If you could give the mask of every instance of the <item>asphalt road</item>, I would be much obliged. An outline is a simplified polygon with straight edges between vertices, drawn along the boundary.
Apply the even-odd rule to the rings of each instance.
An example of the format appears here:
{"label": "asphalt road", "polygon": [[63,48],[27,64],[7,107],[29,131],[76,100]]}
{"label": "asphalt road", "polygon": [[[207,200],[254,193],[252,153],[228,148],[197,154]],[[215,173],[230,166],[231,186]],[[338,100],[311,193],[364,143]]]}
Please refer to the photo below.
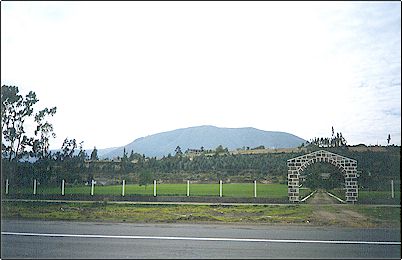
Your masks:
{"label": "asphalt road", "polygon": [[358,229],[319,227],[263,225],[164,224],[139,224],[47,221],[7,220],[2,220],[1,251],[1,259],[20,258],[122,258],[238,258],[376,258],[390,258],[401,259],[400,229]]}

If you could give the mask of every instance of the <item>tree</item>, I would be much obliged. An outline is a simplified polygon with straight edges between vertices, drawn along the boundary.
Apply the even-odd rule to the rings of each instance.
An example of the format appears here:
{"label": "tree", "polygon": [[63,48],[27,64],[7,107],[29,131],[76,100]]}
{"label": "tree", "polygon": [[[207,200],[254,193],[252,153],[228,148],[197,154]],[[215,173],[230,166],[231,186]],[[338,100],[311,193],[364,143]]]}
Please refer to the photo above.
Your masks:
{"label": "tree", "polygon": [[182,152],[180,146],[177,146],[175,150],[176,154],[175,156],[181,156],[182,154]]}
{"label": "tree", "polygon": [[83,142],[85,141],[81,141],[79,144],[79,148],[80,150],[78,154],[78,158],[81,163],[82,163],[86,160],[88,156],[86,152],[83,148]]}
{"label": "tree", "polygon": [[139,175],[139,186],[145,186],[145,190],[148,184],[152,183],[152,176],[150,172],[151,171],[146,170],[142,170]]}
{"label": "tree", "polygon": [[215,150],[215,152],[216,154],[228,152],[228,149],[227,148],[223,148],[222,144],[221,146],[220,144]]}
{"label": "tree", "polygon": [[96,161],[99,160],[97,150],[95,146],[90,156],[90,158],[92,161]]}
{"label": "tree", "polygon": [[53,125],[46,121],[45,120],[46,116],[53,116],[56,112],[56,106],[50,109],[46,108],[38,112],[35,116],[35,122],[37,123],[37,127],[35,131],[35,136],[39,136],[39,138],[33,140],[32,151],[32,155],[33,155],[39,158],[44,158],[48,157],[49,153],[49,137],[51,136],[55,139],[56,135],[53,131]]}
{"label": "tree", "polygon": [[129,157],[130,162],[131,162],[135,159],[135,155],[133,150],[132,149]]}
{"label": "tree", "polygon": [[65,138],[65,139],[63,142],[61,149],[62,150],[61,159],[63,160],[67,159],[72,158],[76,148],[77,148],[77,146],[76,139],[71,139]]}
{"label": "tree", "polygon": [[27,142],[28,138],[25,134],[24,124],[26,119],[32,115],[33,111],[32,106],[39,101],[38,100],[35,93],[31,91],[24,98],[21,94],[20,96],[18,87],[14,86],[9,86],[3,85],[1,89],[1,97],[2,127],[2,154],[8,157],[8,161],[14,159],[18,159],[18,155],[24,151],[21,147],[21,141]]}
{"label": "tree", "polygon": [[[90,172],[89,168],[85,167],[85,160],[88,156],[83,148],[83,141],[80,142],[78,146],[76,139],[71,139],[65,138],[61,147],[61,151],[55,153],[53,157],[54,163],[58,166],[54,168],[56,176],[57,181],[64,179],[68,182],[75,182],[83,179],[85,175],[83,174]],[[79,147],[79,151],[77,154],[76,151],[77,146]]]}
{"label": "tree", "polygon": [[314,145],[318,147],[345,147],[347,143],[346,139],[343,137],[341,132],[334,134],[334,131],[332,134],[332,138],[315,137],[315,138],[310,140],[310,144]]}
{"label": "tree", "polygon": [[[9,86],[3,85],[1,88],[1,100],[2,134],[2,158],[7,158],[9,161],[14,160],[18,160],[24,155],[29,152],[25,149],[29,146],[32,147],[31,154],[38,157],[42,157],[47,156],[49,145],[49,136],[55,137],[52,124],[44,120],[47,115],[53,116],[56,112],[56,106],[50,109],[46,108],[34,114],[33,106],[39,101],[36,96],[35,92],[31,91],[24,97],[20,95],[18,87],[14,86]],[[25,126],[26,120],[34,115],[34,116],[34,121],[37,125],[34,136],[30,136],[26,135]]]}
{"label": "tree", "polygon": [[388,134],[388,139],[387,137],[388,146],[390,144],[390,140],[391,140],[390,134]]}
{"label": "tree", "polygon": [[128,158],[125,147],[124,147],[123,151],[123,155],[122,159],[123,161],[127,161],[128,159]]}

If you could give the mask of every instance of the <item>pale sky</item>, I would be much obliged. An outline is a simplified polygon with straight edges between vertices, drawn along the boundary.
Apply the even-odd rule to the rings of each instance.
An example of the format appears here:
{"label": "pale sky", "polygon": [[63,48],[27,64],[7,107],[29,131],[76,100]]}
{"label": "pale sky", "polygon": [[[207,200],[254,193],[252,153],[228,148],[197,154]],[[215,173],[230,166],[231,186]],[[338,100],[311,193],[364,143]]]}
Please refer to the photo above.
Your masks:
{"label": "pale sky", "polygon": [[196,2],[113,2],[1,2],[1,85],[16,85],[24,95],[33,89],[39,98],[36,108],[57,106],[57,114],[51,119],[57,138],[51,141],[50,149],[60,148],[65,137],[84,141],[84,149],[124,146],[137,138],[174,129],[202,125],[214,125],[220,127],[254,127],[262,130],[287,132],[308,140],[315,137],[330,137],[332,125],[336,132],[341,132],[351,146],[360,143],[387,145],[387,136],[391,133],[391,143],[401,145],[401,2]]}

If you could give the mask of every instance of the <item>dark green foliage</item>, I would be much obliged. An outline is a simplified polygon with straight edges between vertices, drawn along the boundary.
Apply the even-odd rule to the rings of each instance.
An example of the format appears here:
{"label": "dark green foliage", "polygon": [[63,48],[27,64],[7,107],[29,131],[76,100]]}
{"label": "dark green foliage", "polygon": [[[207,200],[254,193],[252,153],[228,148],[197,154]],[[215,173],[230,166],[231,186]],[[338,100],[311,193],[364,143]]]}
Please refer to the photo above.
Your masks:
{"label": "dark green foliage", "polygon": [[147,185],[152,183],[153,179],[153,177],[150,171],[146,170],[142,170],[139,175],[139,186],[145,186],[145,190]]}
{"label": "dark green foliage", "polygon": [[[52,124],[46,120],[47,116],[53,116],[56,112],[56,106],[50,109],[46,108],[34,114],[34,105],[39,101],[36,96],[36,92],[30,91],[24,98],[19,92],[18,86],[9,86],[3,85],[1,88],[1,111],[2,151],[2,159],[7,159],[8,161],[15,160],[17,161],[28,155],[38,158],[44,158],[48,156],[49,140],[50,137],[55,137]],[[33,135],[28,135],[25,128],[27,120],[32,116],[37,127],[36,128]]]}
{"label": "dark green foliage", "polygon": [[183,154],[180,147],[181,146],[177,146],[175,150],[176,155],[175,153],[176,156],[181,156]]}
{"label": "dark green foliage", "polygon": [[95,161],[99,160],[97,150],[95,146],[91,154],[90,159]]}
{"label": "dark green foliage", "polygon": [[310,140],[311,141],[307,143],[310,145],[314,145],[313,146],[330,148],[333,147],[346,147],[347,142],[345,138],[343,136],[341,132],[339,133],[334,134],[334,129],[332,126],[332,136],[331,138],[325,137],[316,137]]}
{"label": "dark green foliage", "polygon": [[[86,154],[81,152],[74,156],[71,150],[75,150],[74,140],[66,140],[63,147],[63,153],[57,153],[49,159],[41,159],[34,163],[3,162],[2,170],[3,176],[25,185],[30,184],[32,179],[36,178],[43,183],[60,183],[61,178],[70,183],[78,183],[91,180],[96,172],[108,178],[121,178],[130,174],[135,174],[136,178],[144,185],[150,182],[149,177],[152,173],[151,182],[153,178],[170,182],[188,180],[196,180],[210,182],[214,182],[219,179],[228,180],[232,182],[246,182],[267,179],[275,182],[286,183],[287,175],[287,160],[305,154],[301,151],[297,153],[236,154],[228,153],[210,156],[203,154],[194,157],[184,156],[168,156],[161,159],[151,158],[132,153],[130,158],[134,158],[131,162],[129,158],[114,162],[85,162]],[[395,181],[400,180],[400,147],[388,146],[386,152],[355,152],[343,147],[325,149],[327,150],[357,160],[359,176],[358,181],[359,189],[368,190],[383,190],[388,188],[391,178]],[[311,174],[307,179],[307,186],[324,188],[328,189],[340,186],[343,182],[343,177],[337,167],[324,163],[317,163],[308,167],[302,174]],[[328,180],[322,180],[313,174],[330,171],[331,175]]]}
{"label": "dark green foliage", "polygon": [[[341,188],[345,182],[342,174],[340,170],[336,167],[328,163],[314,163],[305,169],[302,174],[306,176],[306,179],[304,183],[303,182],[304,186],[313,189],[323,189],[330,190],[336,188]],[[320,174],[329,174],[329,176],[323,176]]]}

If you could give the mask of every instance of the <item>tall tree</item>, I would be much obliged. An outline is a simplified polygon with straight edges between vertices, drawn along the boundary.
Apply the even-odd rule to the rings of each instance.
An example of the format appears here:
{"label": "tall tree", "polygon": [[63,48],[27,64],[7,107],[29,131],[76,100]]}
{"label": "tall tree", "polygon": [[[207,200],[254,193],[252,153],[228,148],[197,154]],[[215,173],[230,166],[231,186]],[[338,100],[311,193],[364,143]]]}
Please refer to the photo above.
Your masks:
{"label": "tall tree", "polygon": [[90,156],[90,159],[94,161],[95,161],[99,160],[97,151],[98,151],[96,148],[95,146]]}
{"label": "tall tree", "polygon": [[[21,159],[19,158],[29,152],[25,149],[29,146],[32,147],[31,154],[40,157],[47,155],[49,144],[49,136],[55,137],[52,124],[45,120],[46,116],[53,116],[56,112],[56,106],[50,109],[46,108],[34,114],[34,106],[38,101],[35,92],[31,91],[24,97],[19,93],[19,87],[3,85],[1,88],[1,100],[2,134],[2,158],[7,158],[8,161]],[[34,115],[34,118],[34,121],[37,125],[34,136],[27,135],[25,128],[26,120]]]}
{"label": "tall tree", "polygon": [[124,162],[128,161],[128,159],[125,147],[124,146],[122,161],[126,161]]}
{"label": "tall tree", "polygon": [[181,147],[179,146],[177,146],[175,150],[176,154],[174,155],[178,156],[181,156],[182,154]]}
{"label": "tall tree", "polygon": [[62,160],[68,159],[73,157],[74,152],[77,147],[76,139],[71,139],[65,138],[65,140],[64,140],[61,148],[62,152],[61,156]]}
{"label": "tall tree", "polygon": [[32,149],[32,153],[39,158],[43,158],[48,157],[49,153],[49,140],[50,136],[54,138],[57,136],[53,131],[53,125],[46,120],[45,120],[47,116],[53,116],[56,112],[56,106],[50,109],[46,108],[38,112],[35,116],[35,122],[37,123],[37,127],[34,133],[37,138],[33,139]]}
{"label": "tall tree", "polygon": [[30,117],[33,113],[33,105],[39,101],[36,97],[36,93],[31,91],[24,97],[19,94],[19,89],[15,86],[9,86],[3,85],[1,89],[1,96],[2,128],[2,154],[7,157],[9,162],[13,159],[18,159],[18,155],[24,152],[21,148],[21,143],[30,139],[25,134],[24,124],[26,119]]}
{"label": "tall tree", "polygon": [[135,159],[135,155],[133,150],[132,149],[129,157],[130,162],[134,160]]}

